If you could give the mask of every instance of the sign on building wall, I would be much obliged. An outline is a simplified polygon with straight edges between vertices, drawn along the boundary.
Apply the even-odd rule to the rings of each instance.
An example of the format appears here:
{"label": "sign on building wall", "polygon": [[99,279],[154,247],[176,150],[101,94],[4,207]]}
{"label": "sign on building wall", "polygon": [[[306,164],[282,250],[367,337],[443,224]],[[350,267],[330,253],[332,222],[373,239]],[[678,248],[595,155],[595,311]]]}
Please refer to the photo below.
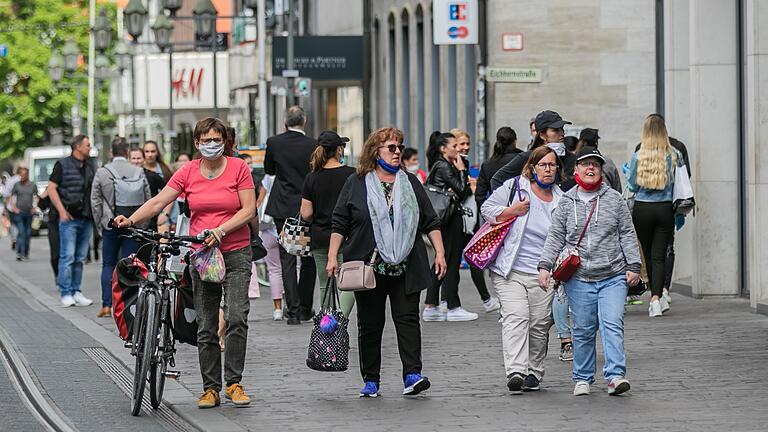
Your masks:
{"label": "sign on building wall", "polygon": [[[213,55],[210,51],[202,53],[174,53],[173,58],[173,73],[169,76],[169,54],[152,54],[145,56],[140,55],[135,57],[136,97],[136,110],[145,109],[148,97],[150,109],[168,109],[170,86],[173,90],[173,107],[180,110],[189,109],[212,109],[214,105],[213,100],[214,87],[213,68]],[[217,78],[218,104],[219,108],[227,108],[229,104],[229,86],[228,53],[217,53]],[[146,69],[147,62],[149,66],[148,75]]]}
{"label": "sign on building wall", "polygon": [[437,45],[477,44],[479,31],[478,0],[433,0],[433,41]]}
{"label": "sign on building wall", "polygon": [[[363,58],[363,42],[361,36],[303,36],[294,38],[294,71],[298,71],[298,76],[319,80],[362,80]],[[282,72],[287,69],[286,53],[287,49],[287,37],[274,37],[272,47],[272,70],[273,76],[284,76]]]}
{"label": "sign on building wall", "polygon": [[486,67],[486,80],[489,82],[507,82],[530,83],[537,83],[542,81],[542,69],[538,68],[514,68]]}

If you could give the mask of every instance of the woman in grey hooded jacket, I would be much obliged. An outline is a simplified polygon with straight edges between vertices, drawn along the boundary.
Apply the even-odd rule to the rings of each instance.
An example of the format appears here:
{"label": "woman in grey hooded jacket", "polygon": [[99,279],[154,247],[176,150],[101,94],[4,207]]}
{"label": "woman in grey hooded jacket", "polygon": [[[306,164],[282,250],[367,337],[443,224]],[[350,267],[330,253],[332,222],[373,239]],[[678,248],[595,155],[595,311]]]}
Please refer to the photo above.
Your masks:
{"label": "woman in grey hooded jacket", "polygon": [[[577,249],[581,262],[575,274],[564,284],[573,316],[573,339],[574,353],[572,377],[575,382],[574,395],[588,395],[596,370],[596,332],[600,329],[605,361],[603,371],[610,395],[617,395],[629,390],[630,386],[626,378],[626,362],[624,350],[624,307],[628,286],[638,284],[641,263],[637,238],[629,211],[620,194],[606,185],[602,178],[602,169],[605,159],[595,147],[583,147],[577,156],[574,178],[578,186],[565,193],[553,215],[550,230],[538,264],[540,286],[545,289],[549,285],[550,273],[556,266],[556,260],[562,252]],[[583,239],[578,242],[583,231]]]}

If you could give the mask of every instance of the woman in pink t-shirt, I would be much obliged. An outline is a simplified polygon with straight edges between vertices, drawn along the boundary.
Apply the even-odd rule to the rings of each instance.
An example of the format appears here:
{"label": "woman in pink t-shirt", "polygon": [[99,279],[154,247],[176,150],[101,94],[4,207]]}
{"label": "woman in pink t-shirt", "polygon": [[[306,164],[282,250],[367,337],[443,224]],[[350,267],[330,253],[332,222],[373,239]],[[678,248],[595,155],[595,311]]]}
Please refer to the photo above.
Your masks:
{"label": "woman in pink t-shirt", "polygon": [[225,395],[236,405],[248,405],[250,400],[240,383],[245,361],[249,308],[248,287],[251,274],[251,257],[249,221],[254,218],[256,196],[249,168],[241,159],[233,157],[232,143],[226,140],[226,127],[220,119],[206,118],[197,123],[194,130],[195,145],[202,157],[186,164],[173,175],[163,190],[128,218],[119,215],[114,221],[119,228],[129,227],[153,217],[181,194],[185,194],[190,210],[190,235],[196,235],[206,230],[210,232],[204,243],[208,247],[218,246],[223,253],[227,276],[222,284],[202,282],[197,271],[190,265],[198,327],[198,352],[204,391],[198,401],[198,408],[211,408],[219,405],[222,380],[221,356],[217,331],[222,293],[226,291],[224,308],[227,325],[225,336]]}

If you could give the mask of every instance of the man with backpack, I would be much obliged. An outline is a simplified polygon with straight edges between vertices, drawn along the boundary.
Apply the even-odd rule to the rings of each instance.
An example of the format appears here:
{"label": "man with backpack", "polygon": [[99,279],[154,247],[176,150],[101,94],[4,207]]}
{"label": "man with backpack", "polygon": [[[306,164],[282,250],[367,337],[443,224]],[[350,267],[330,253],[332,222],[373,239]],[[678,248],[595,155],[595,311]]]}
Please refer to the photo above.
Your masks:
{"label": "man with backpack", "polygon": [[149,184],[142,168],[132,165],[127,158],[129,154],[129,144],[124,137],[116,137],[111,144],[112,161],[96,171],[91,190],[90,200],[93,218],[97,231],[101,233],[102,239],[102,268],[101,277],[102,299],[102,307],[97,316],[102,317],[111,317],[112,297],[112,275],[118,260],[136,252],[139,246],[133,239],[124,237],[125,233],[122,229],[113,229],[108,227],[109,221],[118,215],[129,216],[151,197]]}

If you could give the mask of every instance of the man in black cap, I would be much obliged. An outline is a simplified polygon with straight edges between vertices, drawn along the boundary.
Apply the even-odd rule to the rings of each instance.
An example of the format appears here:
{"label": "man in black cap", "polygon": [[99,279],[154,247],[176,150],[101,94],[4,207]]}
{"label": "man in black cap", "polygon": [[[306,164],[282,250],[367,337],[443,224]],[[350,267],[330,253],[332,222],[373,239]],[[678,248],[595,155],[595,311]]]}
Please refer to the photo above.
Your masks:
{"label": "man in black cap", "polygon": [[[622,187],[620,174],[614,162],[609,157],[604,157],[605,163],[603,167],[603,171],[604,181],[612,188],[622,194]],[[589,146],[598,148],[598,142],[600,138],[598,134],[598,129],[590,128],[585,128],[580,132],[579,141],[576,150],[576,154],[585,146]]]}
{"label": "man in black cap", "polygon": [[507,180],[519,176],[532,151],[542,145],[546,145],[555,150],[564,167],[564,171],[560,176],[558,183],[563,191],[567,191],[575,184],[571,178],[575,162],[575,156],[566,151],[564,140],[564,126],[572,123],[564,120],[557,112],[546,110],[539,113],[535,119],[536,134],[530,150],[522,153],[498,170],[491,180],[491,190],[495,190]]}

